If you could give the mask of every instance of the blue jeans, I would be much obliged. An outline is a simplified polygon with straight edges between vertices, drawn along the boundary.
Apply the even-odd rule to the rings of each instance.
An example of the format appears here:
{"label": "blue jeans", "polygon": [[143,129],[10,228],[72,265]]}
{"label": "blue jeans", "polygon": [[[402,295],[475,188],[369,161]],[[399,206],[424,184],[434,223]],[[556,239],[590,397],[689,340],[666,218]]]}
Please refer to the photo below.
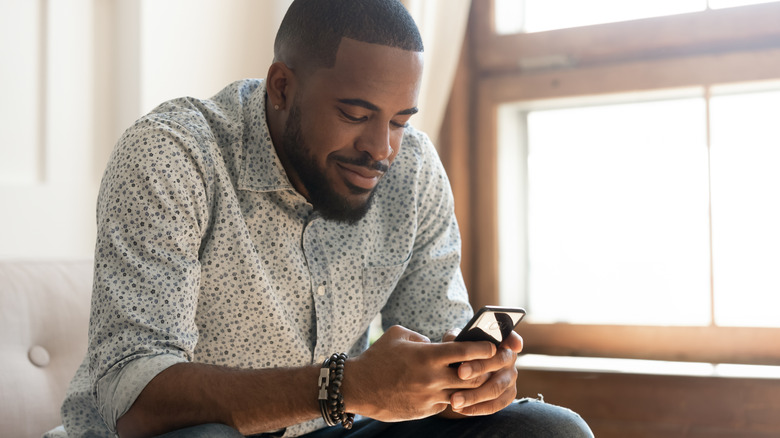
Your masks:
{"label": "blue jeans", "polygon": [[[592,438],[593,434],[588,426],[580,416],[570,410],[533,399],[523,399],[490,416],[473,417],[456,420],[449,420],[436,417],[397,423],[386,423],[369,419],[359,419],[349,431],[339,426],[326,428],[304,435],[304,438],[401,438],[405,437],[446,438],[454,437],[485,438],[527,437],[540,438]],[[207,424],[179,430],[161,436],[158,438],[244,438],[239,432],[231,427],[219,424]],[[255,437],[269,437],[273,435],[258,435]]]}

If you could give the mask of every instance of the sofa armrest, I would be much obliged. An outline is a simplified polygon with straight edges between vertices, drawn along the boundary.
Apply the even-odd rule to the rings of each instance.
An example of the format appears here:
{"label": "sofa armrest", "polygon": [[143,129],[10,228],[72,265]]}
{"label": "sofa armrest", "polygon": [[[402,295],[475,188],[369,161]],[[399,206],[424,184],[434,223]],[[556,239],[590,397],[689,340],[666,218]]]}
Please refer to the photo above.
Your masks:
{"label": "sofa armrest", "polygon": [[61,424],[60,409],[68,385],[86,352],[90,301],[93,278],[93,266],[91,261],[0,261],[0,371],[0,428],[4,436],[23,437],[40,437],[44,432]]}

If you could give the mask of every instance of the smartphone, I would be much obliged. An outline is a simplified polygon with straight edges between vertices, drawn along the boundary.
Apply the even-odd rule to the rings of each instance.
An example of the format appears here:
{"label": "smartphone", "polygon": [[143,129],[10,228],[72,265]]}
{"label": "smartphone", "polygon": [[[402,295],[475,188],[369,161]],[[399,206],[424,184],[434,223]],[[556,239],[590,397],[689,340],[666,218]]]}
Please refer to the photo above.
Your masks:
{"label": "smartphone", "polygon": [[485,306],[478,311],[462,330],[454,341],[489,341],[499,346],[504,339],[510,334],[525,315],[526,311],[522,308],[517,307]]}

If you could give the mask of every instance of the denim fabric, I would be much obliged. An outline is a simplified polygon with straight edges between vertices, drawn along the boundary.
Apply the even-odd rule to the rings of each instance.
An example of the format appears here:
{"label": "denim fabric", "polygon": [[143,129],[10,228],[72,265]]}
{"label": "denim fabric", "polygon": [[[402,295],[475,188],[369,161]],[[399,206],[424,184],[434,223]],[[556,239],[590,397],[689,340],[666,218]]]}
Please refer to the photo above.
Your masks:
{"label": "denim fabric", "polygon": [[202,425],[194,426],[174,431],[159,436],[156,438],[244,438],[235,428],[222,424],[204,424]]}
{"label": "denim fabric", "polygon": [[[454,420],[432,417],[420,420],[395,423],[385,423],[369,419],[360,419],[350,431],[338,426],[326,428],[304,435],[303,438],[450,438],[454,437],[471,438],[507,438],[511,437],[536,438],[593,438],[593,434],[583,419],[571,410],[532,399],[523,399],[492,415]],[[180,430],[163,435],[157,438],[198,438],[203,437],[226,438],[238,438],[243,437],[236,430],[224,425],[209,424]],[[257,437],[269,437],[274,436],[269,434]]]}
{"label": "denim fabric", "polygon": [[402,438],[406,437],[445,438],[459,437],[468,438],[502,438],[513,437],[554,438],[594,438],[591,430],[582,418],[571,410],[532,399],[523,399],[492,415],[454,420],[449,420],[435,417],[400,423],[384,423],[368,419],[358,421],[350,431],[337,427],[326,428],[303,436],[306,438]]}

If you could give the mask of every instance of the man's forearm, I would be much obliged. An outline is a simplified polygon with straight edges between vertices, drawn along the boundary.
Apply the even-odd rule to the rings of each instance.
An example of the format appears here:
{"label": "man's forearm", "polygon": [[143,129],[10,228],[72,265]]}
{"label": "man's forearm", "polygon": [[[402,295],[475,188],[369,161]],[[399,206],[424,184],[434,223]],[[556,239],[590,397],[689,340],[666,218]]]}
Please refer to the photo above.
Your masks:
{"label": "man's forearm", "polygon": [[320,369],[316,365],[300,368],[286,368],[255,370],[239,370],[222,367],[181,362],[166,369],[149,382],[128,411],[117,422],[117,431],[122,438],[142,436],[152,436],[189,426],[208,423],[222,423],[236,428],[245,435],[271,431],[316,418],[320,415],[317,397],[317,377]]}

